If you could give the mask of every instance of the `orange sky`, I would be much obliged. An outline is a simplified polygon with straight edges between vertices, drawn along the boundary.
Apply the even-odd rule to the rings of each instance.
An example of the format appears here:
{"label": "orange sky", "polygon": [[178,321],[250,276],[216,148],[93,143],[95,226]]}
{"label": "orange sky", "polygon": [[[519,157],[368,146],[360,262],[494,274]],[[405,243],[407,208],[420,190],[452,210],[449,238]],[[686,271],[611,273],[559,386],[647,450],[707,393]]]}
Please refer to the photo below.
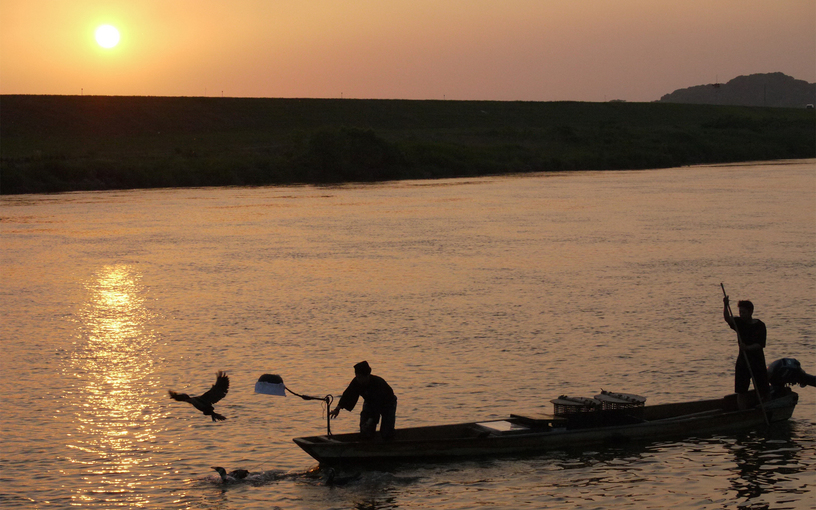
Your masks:
{"label": "orange sky", "polygon": [[[778,71],[809,82],[816,82],[816,2],[810,0],[149,0],[0,0],[0,93],[118,95],[276,97],[529,100],[652,101],[678,88],[729,80],[740,75]],[[104,22],[118,27],[122,40],[114,49],[101,49],[93,39],[96,27]]]}

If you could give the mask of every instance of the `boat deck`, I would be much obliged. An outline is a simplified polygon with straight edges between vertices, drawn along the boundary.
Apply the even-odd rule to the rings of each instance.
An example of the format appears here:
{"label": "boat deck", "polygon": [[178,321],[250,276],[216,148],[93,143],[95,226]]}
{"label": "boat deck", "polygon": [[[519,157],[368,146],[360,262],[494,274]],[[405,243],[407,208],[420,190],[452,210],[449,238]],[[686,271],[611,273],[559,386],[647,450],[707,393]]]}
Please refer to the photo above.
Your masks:
{"label": "boat deck", "polygon": [[[574,415],[564,416],[538,412],[511,414],[509,418],[468,423],[404,428],[395,430],[395,441],[421,441],[431,437],[437,440],[452,440],[547,432],[553,430],[578,429],[642,423],[701,413],[724,411],[724,398],[715,400],[691,402],[686,404],[670,404],[645,407],[634,413],[630,410],[597,411],[592,413],[578,413]],[[348,433],[329,436],[313,436],[302,439],[312,443],[333,443],[358,442],[364,439],[359,433]]]}
{"label": "boat deck", "polygon": [[617,443],[636,440],[648,440],[693,434],[708,434],[757,426],[790,418],[798,400],[796,393],[790,392],[765,404],[764,409],[757,406],[742,410],[738,409],[735,395],[730,395],[719,399],[572,413],[565,415],[555,415],[539,412],[511,414],[508,418],[444,425],[420,426],[396,429],[393,439],[384,440],[378,436],[373,439],[363,438],[359,432],[294,438],[295,443],[320,462],[368,462],[382,460],[447,458],[480,455],[495,455],[541,451],[581,445]]}

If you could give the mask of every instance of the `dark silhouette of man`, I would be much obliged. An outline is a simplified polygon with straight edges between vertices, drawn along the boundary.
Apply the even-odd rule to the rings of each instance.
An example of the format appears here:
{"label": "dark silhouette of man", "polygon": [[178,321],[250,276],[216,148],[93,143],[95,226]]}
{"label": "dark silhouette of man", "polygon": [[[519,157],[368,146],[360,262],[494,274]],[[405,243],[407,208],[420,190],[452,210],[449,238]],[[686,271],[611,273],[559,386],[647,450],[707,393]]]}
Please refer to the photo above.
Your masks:
{"label": "dark silhouette of man", "polygon": [[360,431],[363,436],[370,439],[374,438],[377,426],[380,422],[380,433],[383,439],[388,440],[392,439],[394,434],[397,399],[392,389],[384,379],[371,373],[371,369],[366,360],[354,365],[355,376],[343,393],[338,405],[330,414],[331,418],[336,418],[339,414],[341,409],[352,411],[361,395],[365,399],[360,416]]}
{"label": "dark silhouette of man", "polygon": [[723,300],[724,304],[723,314],[725,320],[731,328],[737,331],[739,340],[739,351],[735,366],[735,390],[740,408],[744,408],[746,404],[746,397],[751,381],[751,374],[753,374],[755,387],[763,401],[769,400],[770,392],[764,350],[766,343],[767,332],[765,324],[760,320],[752,317],[754,306],[750,300],[738,301],[739,316],[732,316],[729,312],[729,299],[726,295]]}

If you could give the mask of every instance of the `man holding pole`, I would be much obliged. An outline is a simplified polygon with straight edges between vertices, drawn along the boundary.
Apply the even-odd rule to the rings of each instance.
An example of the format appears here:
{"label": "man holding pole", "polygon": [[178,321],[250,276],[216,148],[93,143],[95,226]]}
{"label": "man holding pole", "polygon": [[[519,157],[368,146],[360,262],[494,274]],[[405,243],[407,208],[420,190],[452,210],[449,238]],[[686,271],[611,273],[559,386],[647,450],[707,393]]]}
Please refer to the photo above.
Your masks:
{"label": "man holding pole", "polygon": [[754,307],[752,303],[746,300],[738,302],[739,316],[734,317],[731,313],[729,305],[729,299],[727,295],[723,299],[724,305],[723,314],[726,322],[737,332],[739,344],[739,352],[735,367],[735,393],[737,394],[738,404],[741,409],[746,407],[746,398],[751,380],[753,380],[755,389],[761,402],[769,400],[770,391],[765,358],[763,350],[766,344],[766,326],[762,321],[752,317]]}

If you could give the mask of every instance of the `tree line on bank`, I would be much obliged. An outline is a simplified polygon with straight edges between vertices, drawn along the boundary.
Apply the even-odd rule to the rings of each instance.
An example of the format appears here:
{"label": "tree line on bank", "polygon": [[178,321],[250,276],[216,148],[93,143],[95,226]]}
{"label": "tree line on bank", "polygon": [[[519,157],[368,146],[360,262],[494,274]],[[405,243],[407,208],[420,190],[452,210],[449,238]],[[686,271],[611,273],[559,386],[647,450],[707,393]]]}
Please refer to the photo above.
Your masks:
{"label": "tree line on bank", "polygon": [[315,184],[457,177],[545,171],[645,169],[711,163],[816,157],[816,121],[813,110],[653,103],[618,103],[366,100],[70,96],[0,96],[0,194],[139,188],[242,185]]}

